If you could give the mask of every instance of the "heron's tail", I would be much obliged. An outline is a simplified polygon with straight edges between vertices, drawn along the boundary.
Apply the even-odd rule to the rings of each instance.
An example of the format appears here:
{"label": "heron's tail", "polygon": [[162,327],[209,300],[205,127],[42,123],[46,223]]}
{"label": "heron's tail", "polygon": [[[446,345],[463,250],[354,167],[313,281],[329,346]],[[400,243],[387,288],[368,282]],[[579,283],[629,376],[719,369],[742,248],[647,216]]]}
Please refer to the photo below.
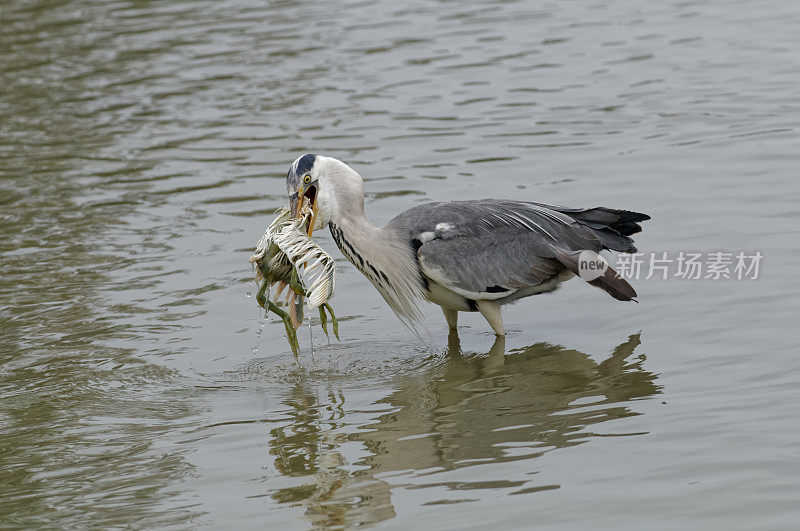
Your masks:
{"label": "heron's tail", "polygon": [[651,219],[649,215],[642,213],[626,210],[614,209],[603,207],[596,207],[588,209],[557,207],[542,205],[571,217],[582,224],[594,230],[601,244],[608,249],[620,252],[635,253],[637,250],[630,236],[637,233],[641,232],[642,228],[640,222]]}
{"label": "heron's tail", "polygon": [[564,213],[588,226],[597,229],[611,229],[624,236],[628,236],[641,232],[642,228],[638,223],[644,221],[651,219],[649,215],[642,213],[626,210],[606,208],[607,207],[596,207],[588,209],[577,209],[558,207],[549,207],[555,210]]}

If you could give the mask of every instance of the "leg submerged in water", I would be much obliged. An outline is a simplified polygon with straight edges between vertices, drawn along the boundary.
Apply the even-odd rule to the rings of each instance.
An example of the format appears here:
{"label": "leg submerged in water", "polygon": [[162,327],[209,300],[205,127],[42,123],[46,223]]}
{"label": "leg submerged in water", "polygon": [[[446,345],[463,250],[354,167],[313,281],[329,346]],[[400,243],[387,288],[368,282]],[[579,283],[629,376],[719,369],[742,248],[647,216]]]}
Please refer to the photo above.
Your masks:
{"label": "leg submerged in water", "polygon": [[480,312],[491,326],[497,336],[504,336],[505,334],[500,305],[492,301],[479,301],[477,305]]}
{"label": "leg submerged in water", "polygon": [[458,311],[442,307],[443,312],[450,331],[457,331]]}

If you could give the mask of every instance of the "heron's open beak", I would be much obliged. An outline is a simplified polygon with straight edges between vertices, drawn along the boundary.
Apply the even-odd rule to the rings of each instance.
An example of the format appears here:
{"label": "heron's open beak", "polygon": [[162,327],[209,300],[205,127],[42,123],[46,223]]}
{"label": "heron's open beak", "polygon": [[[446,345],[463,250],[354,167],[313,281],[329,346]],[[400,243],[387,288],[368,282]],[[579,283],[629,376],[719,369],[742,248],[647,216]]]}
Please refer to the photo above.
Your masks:
{"label": "heron's open beak", "polygon": [[290,195],[289,201],[290,203],[290,215],[292,219],[297,217],[302,208],[303,196],[301,196],[297,193]]}
{"label": "heron's open beak", "polygon": [[303,190],[301,185],[296,194],[292,194],[290,197],[290,209],[291,217],[295,218],[302,212],[306,199],[308,200],[311,207],[311,216],[307,230],[309,236],[311,236],[313,232],[318,212],[318,206],[316,200],[316,196],[317,190],[315,185],[311,185],[307,189]]}
{"label": "heron's open beak", "polygon": [[311,238],[315,225],[316,219],[318,212],[318,206],[316,201],[312,199],[311,201],[312,211],[311,218],[309,222],[308,229],[308,234]]}

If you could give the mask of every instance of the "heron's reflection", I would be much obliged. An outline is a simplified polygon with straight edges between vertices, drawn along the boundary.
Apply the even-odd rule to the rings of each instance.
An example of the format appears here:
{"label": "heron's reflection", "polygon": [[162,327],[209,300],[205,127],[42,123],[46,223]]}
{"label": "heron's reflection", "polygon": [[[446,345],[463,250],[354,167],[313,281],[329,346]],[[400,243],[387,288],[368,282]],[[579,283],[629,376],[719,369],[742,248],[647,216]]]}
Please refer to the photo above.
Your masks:
{"label": "heron's reflection", "polygon": [[[394,516],[387,476],[396,471],[444,471],[480,464],[533,459],[547,451],[588,442],[594,434],[588,428],[599,423],[639,414],[632,408],[632,400],[657,394],[656,376],[642,368],[643,356],[632,356],[640,341],[638,333],[614,349],[610,357],[599,363],[583,352],[543,343],[505,352],[505,339],[499,338],[487,355],[464,355],[457,337],[451,335],[445,361],[431,370],[400,375],[392,383],[397,390],[381,401],[392,411],[360,424],[356,412],[344,412],[342,393],[328,395],[325,401],[316,395],[311,384],[298,383],[290,400],[294,422],[272,431],[271,452],[282,475],[308,477],[302,486],[285,488],[272,493],[275,499],[304,506],[311,525],[339,525],[348,527],[386,520]],[[431,479],[428,486],[446,486],[454,489],[507,488],[523,493],[525,481],[458,481],[457,485]]]}

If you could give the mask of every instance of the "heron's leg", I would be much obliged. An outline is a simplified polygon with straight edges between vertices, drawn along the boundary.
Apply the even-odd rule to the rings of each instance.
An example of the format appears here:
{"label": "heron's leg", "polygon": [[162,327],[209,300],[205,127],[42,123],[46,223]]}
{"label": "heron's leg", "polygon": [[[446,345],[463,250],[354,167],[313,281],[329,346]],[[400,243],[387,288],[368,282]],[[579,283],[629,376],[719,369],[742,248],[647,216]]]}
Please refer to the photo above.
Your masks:
{"label": "heron's leg", "polygon": [[448,347],[447,352],[449,356],[456,357],[460,357],[463,353],[461,348],[460,339],[456,330],[450,330],[448,337]]}
{"label": "heron's leg", "polygon": [[505,331],[502,319],[500,305],[493,301],[477,301],[477,306],[479,311],[484,317],[498,336],[505,336]]}
{"label": "heron's leg", "polygon": [[283,310],[270,301],[267,301],[268,303],[267,309],[280,317],[283,321],[286,329],[287,339],[292,349],[295,358],[298,358],[299,354],[299,346],[295,330],[288,314]]}
{"label": "heron's leg", "polygon": [[456,331],[457,329],[458,311],[443,307],[442,308],[443,312],[447,323],[449,327],[450,331]]}

